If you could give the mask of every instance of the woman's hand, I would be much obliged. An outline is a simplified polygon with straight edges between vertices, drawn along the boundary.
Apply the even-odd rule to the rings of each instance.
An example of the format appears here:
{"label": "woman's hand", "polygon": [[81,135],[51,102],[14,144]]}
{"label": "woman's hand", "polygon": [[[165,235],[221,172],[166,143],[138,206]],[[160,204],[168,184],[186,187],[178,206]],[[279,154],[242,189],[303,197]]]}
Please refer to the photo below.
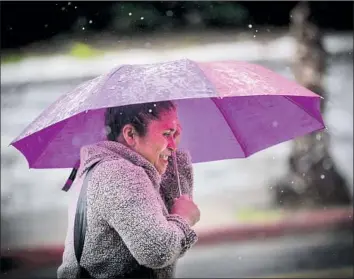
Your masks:
{"label": "woman's hand", "polygon": [[200,219],[200,212],[198,208],[194,202],[190,199],[188,195],[183,195],[175,199],[175,202],[171,209],[171,213],[174,214],[178,215],[185,219],[190,226],[194,226]]}

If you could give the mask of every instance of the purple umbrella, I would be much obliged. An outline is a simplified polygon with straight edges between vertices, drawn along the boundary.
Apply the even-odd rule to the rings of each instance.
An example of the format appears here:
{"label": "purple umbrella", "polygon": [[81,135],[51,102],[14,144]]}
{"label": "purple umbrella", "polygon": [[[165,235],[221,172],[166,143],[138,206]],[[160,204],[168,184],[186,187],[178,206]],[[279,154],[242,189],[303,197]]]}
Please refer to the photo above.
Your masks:
{"label": "purple umbrella", "polygon": [[202,63],[187,60],[179,60],[163,63],[139,65],[124,65],[94,79],[86,82],[64,95],[49,107],[16,138],[11,144],[15,147],[26,157],[30,168],[71,168],[76,165],[79,159],[79,151],[82,146],[104,140],[106,136],[104,121],[104,112],[107,107],[118,106],[137,103],[172,100],[177,104],[180,121],[183,128],[183,135],[180,146],[190,151],[194,163],[236,158],[244,158],[268,147],[324,128],[324,124],[320,111],[320,97],[307,89],[261,66],[237,61]]}

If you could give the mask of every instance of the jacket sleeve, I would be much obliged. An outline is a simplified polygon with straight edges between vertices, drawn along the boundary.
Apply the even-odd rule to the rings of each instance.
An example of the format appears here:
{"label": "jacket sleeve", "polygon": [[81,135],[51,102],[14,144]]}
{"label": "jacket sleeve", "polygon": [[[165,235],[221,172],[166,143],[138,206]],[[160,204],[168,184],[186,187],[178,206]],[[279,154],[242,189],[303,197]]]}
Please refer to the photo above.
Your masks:
{"label": "jacket sleeve", "polygon": [[[178,150],[176,154],[177,160],[178,171],[180,180],[181,190],[182,194],[187,194],[193,199],[194,182],[193,177],[193,171],[190,154],[185,151]],[[170,212],[173,202],[175,198],[179,197],[179,192],[177,179],[176,174],[172,160],[170,160],[169,164],[165,173],[162,177],[161,182],[161,193],[164,200],[169,211]]]}
{"label": "jacket sleeve", "polygon": [[119,234],[125,244],[139,264],[155,269],[162,268],[171,264],[179,257],[181,253],[185,253],[197,240],[197,235],[181,217],[176,215],[164,215],[163,208],[159,195],[145,172],[142,168],[125,164],[119,164],[113,161],[108,161],[100,164],[96,172],[99,183],[98,187],[92,191],[97,191],[95,199],[96,209],[102,216]]}

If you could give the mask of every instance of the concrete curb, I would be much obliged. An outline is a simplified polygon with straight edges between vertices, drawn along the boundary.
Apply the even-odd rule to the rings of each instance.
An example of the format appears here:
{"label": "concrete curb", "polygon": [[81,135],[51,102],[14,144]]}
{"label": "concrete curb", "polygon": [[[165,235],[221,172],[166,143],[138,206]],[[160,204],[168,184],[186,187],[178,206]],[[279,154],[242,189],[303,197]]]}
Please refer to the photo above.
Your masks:
{"label": "concrete curb", "polygon": [[[198,232],[199,240],[196,246],[211,245],[226,242],[242,242],[257,239],[264,239],[274,237],[279,237],[287,235],[308,233],[318,231],[325,229],[344,229],[353,228],[353,208],[350,207],[325,210],[319,210],[294,214],[294,218],[285,219],[278,222],[265,224],[245,225],[231,226],[227,228],[219,229],[210,229]],[[62,257],[63,250],[63,246],[48,247],[9,251],[1,251],[1,257],[2,261],[11,259],[14,265],[12,270],[19,269],[33,269],[53,265],[59,265]],[[4,272],[2,267],[2,273]]]}

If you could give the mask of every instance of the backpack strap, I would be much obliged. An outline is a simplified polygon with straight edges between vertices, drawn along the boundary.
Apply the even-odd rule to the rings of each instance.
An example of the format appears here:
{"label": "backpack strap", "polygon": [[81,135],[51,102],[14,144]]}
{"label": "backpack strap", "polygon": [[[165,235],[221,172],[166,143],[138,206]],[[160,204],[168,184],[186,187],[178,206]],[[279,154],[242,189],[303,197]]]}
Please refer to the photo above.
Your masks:
{"label": "backpack strap", "polygon": [[74,243],[75,255],[80,269],[79,273],[81,274],[83,273],[83,269],[80,264],[81,259],[85,240],[87,223],[87,189],[88,183],[91,177],[93,168],[100,162],[96,162],[87,169],[85,175],[77,203],[75,218],[74,225]]}

